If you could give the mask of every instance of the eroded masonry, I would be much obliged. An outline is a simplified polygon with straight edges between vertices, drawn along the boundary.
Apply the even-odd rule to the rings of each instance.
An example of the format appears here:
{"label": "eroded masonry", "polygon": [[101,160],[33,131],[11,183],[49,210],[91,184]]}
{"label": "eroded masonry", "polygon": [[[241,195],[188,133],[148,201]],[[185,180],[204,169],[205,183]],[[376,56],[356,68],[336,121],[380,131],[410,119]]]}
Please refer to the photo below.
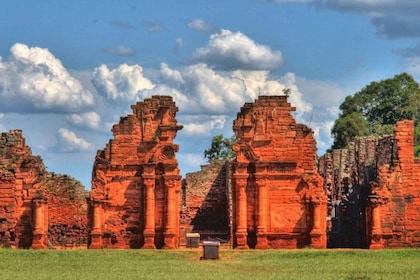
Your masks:
{"label": "eroded masonry", "polygon": [[325,179],[324,183],[328,194],[328,247],[368,248],[375,249],[398,247],[420,247],[420,159],[414,159],[414,121],[399,121],[394,128],[394,135],[379,138],[369,137],[357,139],[345,149],[335,150],[322,156],[319,161],[319,171]]}
{"label": "eroded masonry", "polygon": [[33,155],[20,130],[13,130],[0,134],[0,246],[9,247],[42,249],[49,247],[61,248],[67,247],[87,246],[87,221],[86,192],[80,182],[68,176],[47,172],[41,158]]}
{"label": "eroded masonry", "polygon": [[188,236],[217,240],[239,249],[254,248],[365,248],[420,247],[420,160],[414,158],[414,121],[401,121],[396,124],[393,136],[357,138],[346,149],[334,150],[317,159],[314,132],[305,125],[297,123],[291,113],[296,109],[289,104],[286,96],[260,96],[253,102],[244,104],[233,123],[233,131],[237,140],[233,147],[237,158],[229,161],[214,161],[201,167],[200,171],[187,174],[182,180],[175,155],[179,148],[173,141],[181,128],[176,119],[177,107],[171,96],[153,96],[131,106],[133,114],[122,117],[112,128],[113,136],[104,149],[97,152],[92,170],[92,190],[88,194],[79,182],[68,176],[47,172],[41,158],[33,155],[19,129],[0,134],[0,246],[26,248],[65,248],[77,246],[92,248],[177,248],[188,245]]}
{"label": "eroded masonry", "polygon": [[170,96],[154,96],[132,106],[133,114],[121,118],[119,123],[112,128],[114,139],[110,140],[105,149],[97,152],[93,168],[92,189],[90,197],[90,248],[177,248],[179,239],[179,207],[181,184],[181,178],[175,154],[179,147],[173,142],[178,130],[182,129],[175,117],[178,109]]}
{"label": "eroded masonry", "polygon": [[253,103],[245,103],[233,124],[233,128],[237,141],[233,148],[236,152],[236,160],[232,163],[233,167],[232,176],[234,247],[239,248],[300,248],[306,246],[321,248],[326,247],[325,219],[326,209],[326,196],[324,192],[322,177],[318,174],[316,164],[316,143],[313,136],[313,131],[305,125],[297,124],[290,112],[296,109],[289,104],[286,96],[261,96]]}

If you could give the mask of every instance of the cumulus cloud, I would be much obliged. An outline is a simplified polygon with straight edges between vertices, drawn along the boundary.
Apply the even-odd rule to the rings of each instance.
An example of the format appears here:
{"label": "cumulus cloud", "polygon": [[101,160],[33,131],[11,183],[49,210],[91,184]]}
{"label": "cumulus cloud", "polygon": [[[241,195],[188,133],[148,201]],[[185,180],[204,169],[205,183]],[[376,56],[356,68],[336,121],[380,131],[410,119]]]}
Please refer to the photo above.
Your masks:
{"label": "cumulus cloud", "polygon": [[205,47],[197,49],[193,54],[193,59],[198,62],[203,62],[207,64],[223,70],[235,70],[239,69],[246,70],[270,70],[278,68],[283,62],[281,51],[273,51],[267,46],[257,44],[251,39],[240,32],[232,32],[228,30],[222,30],[218,33],[213,34]]}
{"label": "cumulus cloud", "polygon": [[150,89],[154,87],[153,83],[143,75],[143,68],[138,65],[131,65],[123,64],[114,69],[110,70],[106,65],[102,65],[96,68],[95,69],[92,76],[92,82],[99,94],[105,97],[110,103],[127,102],[132,102],[136,100],[137,95],[141,90]]}
{"label": "cumulus cloud", "polygon": [[216,29],[216,28],[202,19],[195,18],[197,19],[193,19],[188,22],[187,21],[187,25],[190,29],[202,32],[206,32],[206,33],[210,32],[214,32]]}
{"label": "cumulus cloud", "polygon": [[64,128],[60,128],[57,133],[57,147],[60,152],[78,152],[89,151],[93,150],[94,146],[92,143],[90,143],[84,139],[79,137],[73,132],[69,130]]}
{"label": "cumulus cloud", "polygon": [[114,55],[121,56],[135,56],[136,53],[135,50],[129,47],[121,45],[119,45],[119,46],[107,48],[103,48],[99,50],[100,52]]}
{"label": "cumulus cloud", "polygon": [[218,129],[223,129],[226,122],[227,116],[223,115],[210,115],[212,116],[204,115],[195,115],[195,116],[184,118],[181,117],[182,122],[184,127],[182,132],[185,136],[192,137],[206,137],[211,136],[213,130]]}
{"label": "cumulus cloud", "polygon": [[10,51],[11,55],[7,60],[3,60],[0,56],[0,96],[1,100],[0,107],[3,111],[12,112],[56,112],[61,113],[82,111],[93,106],[95,102],[92,93],[84,88],[79,81],[72,77],[57,58],[48,51],[50,50],[37,47],[29,47],[25,44],[17,43],[11,47]]}
{"label": "cumulus cloud", "polygon": [[72,114],[65,116],[65,120],[71,125],[79,128],[98,131],[101,127],[101,117],[98,113],[94,112],[87,112],[89,113],[76,114]]}

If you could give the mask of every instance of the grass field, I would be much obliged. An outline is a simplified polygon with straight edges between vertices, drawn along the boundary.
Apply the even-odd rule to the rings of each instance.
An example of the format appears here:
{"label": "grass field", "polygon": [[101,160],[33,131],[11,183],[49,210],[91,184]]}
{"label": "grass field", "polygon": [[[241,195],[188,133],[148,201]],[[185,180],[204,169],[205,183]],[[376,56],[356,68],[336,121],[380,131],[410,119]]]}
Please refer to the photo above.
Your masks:
{"label": "grass field", "polygon": [[0,249],[0,280],[37,279],[176,279],[182,280],[195,279],[253,279],[324,279],[346,279],[420,279],[420,249],[399,249],[374,251],[370,250],[313,250],[309,249],[295,250],[235,250],[220,248],[219,260],[199,260],[203,253],[200,249],[165,250],[22,250]]}

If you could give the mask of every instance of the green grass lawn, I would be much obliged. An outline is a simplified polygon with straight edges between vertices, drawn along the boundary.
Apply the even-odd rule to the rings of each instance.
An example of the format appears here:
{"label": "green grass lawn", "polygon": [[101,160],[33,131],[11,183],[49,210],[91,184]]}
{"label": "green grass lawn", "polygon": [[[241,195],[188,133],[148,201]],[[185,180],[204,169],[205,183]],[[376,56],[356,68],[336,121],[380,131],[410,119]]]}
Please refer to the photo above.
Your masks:
{"label": "green grass lawn", "polygon": [[202,250],[197,249],[167,250],[36,250],[22,250],[0,249],[0,280],[14,279],[112,279],[177,279],[181,280],[194,279],[250,279],[254,280],[261,279],[348,279],[420,279],[420,249],[366,250],[313,250],[309,249],[295,250],[235,250],[220,248],[219,260],[199,260],[203,254]]}

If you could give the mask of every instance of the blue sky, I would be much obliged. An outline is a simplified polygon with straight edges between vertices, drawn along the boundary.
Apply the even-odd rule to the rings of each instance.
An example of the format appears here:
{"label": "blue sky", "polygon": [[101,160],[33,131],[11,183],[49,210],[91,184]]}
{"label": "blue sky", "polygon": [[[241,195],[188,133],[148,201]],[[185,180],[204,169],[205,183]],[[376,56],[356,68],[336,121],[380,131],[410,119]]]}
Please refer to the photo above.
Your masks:
{"label": "blue sky", "polygon": [[210,1],[190,0],[123,0],[57,1],[51,0],[33,1],[11,0],[1,2],[0,17],[0,130],[21,129],[34,154],[42,157],[49,171],[68,174],[80,180],[89,190],[93,163],[96,150],[104,148],[111,136],[110,127],[119,121],[119,117],[131,113],[130,105],[154,94],[172,95],[180,110],[177,116],[178,122],[184,126],[174,141],[181,146],[177,156],[182,174],[198,171],[205,162],[203,151],[210,146],[211,138],[216,134],[232,135],[232,123],[243,104],[254,100],[260,94],[281,94],[284,87],[292,90],[290,101],[297,109],[295,116],[298,122],[306,124],[314,130],[320,155],[331,146],[330,130],[339,112],[338,108],[345,96],[353,94],[371,82],[391,77],[402,72],[407,72],[420,82],[420,0],[214,0]]}

